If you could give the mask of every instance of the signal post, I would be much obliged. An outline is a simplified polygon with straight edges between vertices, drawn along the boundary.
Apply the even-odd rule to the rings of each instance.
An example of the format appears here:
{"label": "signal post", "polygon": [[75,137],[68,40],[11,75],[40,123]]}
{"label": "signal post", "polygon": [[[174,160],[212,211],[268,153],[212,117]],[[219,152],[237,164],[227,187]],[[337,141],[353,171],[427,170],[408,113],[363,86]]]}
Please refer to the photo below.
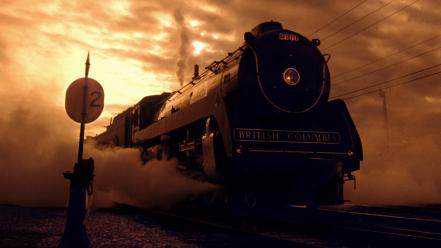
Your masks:
{"label": "signal post", "polygon": [[94,161],[92,158],[83,159],[83,151],[85,124],[92,122],[97,119],[103,110],[104,102],[104,92],[102,86],[95,80],[88,77],[90,62],[88,53],[86,62],[85,77],[73,81],[68,88],[66,94],[65,108],[69,117],[75,121],[80,123],[80,131],[78,153],[78,158],[75,164],[72,172],[68,171],[64,173],[64,177],[70,181],[68,209],[64,233],[59,245],[60,248],[71,247],[89,247],[90,244],[84,224],[85,217],[87,212],[88,201],[93,193]]}

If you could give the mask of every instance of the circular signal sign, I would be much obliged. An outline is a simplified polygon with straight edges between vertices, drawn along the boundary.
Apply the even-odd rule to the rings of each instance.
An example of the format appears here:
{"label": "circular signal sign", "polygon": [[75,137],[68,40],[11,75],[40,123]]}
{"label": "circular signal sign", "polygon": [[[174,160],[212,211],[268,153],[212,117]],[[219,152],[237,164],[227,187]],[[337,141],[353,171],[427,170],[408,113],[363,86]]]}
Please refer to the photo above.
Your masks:
{"label": "circular signal sign", "polygon": [[98,118],[102,111],[104,106],[104,92],[102,86],[95,80],[91,78],[79,78],[71,83],[66,92],[65,107],[67,113],[71,119],[77,122],[82,123],[88,123],[92,122]]}

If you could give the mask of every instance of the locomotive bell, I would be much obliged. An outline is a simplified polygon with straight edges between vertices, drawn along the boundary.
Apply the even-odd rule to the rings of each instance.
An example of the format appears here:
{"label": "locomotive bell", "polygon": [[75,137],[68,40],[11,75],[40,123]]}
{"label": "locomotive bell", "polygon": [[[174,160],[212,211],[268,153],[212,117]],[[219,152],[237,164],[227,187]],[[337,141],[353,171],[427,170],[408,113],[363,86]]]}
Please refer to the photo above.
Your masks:
{"label": "locomotive bell", "polygon": [[251,30],[251,33],[254,37],[259,38],[269,32],[274,31],[279,31],[283,29],[282,24],[278,22],[272,21],[267,21],[269,22],[264,22],[258,25]]}
{"label": "locomotive bell", "polygon": [[282,24],[278,22],[272,21],[267,21],[269,22],[264,22],[260,24],[255,27],[249,32],[245,32],[244,35],[244,39],[248,44],[253,45],[256,39],[257,39],[269,32],[275,31],[279,31],[283,29]]}

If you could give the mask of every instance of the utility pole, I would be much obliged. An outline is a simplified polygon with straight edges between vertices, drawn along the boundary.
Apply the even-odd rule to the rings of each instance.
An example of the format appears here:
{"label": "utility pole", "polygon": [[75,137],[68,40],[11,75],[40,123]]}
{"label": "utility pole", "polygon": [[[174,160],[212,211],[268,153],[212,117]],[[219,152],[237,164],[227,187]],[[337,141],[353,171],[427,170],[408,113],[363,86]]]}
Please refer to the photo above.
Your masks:
{"label": "utility pole", "polygon": [[389,146],[390,141],[389,136],[390,136],[389,123],[388,113],[387,106],[387,98],[386,93],[384,90],[380,89],[378,92],[379,96],[381,97],[383,102],[382,107],[383,117],[383,121],[385,129],[385,138],[386,142],[385,143],[386,147],[386,151],[389,152],[390,147]]}

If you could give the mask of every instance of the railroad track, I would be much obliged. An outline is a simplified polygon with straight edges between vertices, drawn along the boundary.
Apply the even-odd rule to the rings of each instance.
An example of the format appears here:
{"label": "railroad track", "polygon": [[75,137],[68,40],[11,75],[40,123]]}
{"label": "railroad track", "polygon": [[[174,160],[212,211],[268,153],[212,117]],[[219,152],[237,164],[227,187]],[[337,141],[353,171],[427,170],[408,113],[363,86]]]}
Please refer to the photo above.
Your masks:
{"label": "railroad track", "polygon": [[[204,209],[179,209],[176,211],[162,211],[138,209],[125,205],[117,205],[118,213],[127,212],[133,213],[134,211],[143,216],[143,218],[156,220],[161,223],[164,223],[179,228],[191,226],[192,230],[197,232],[199,230],[209,231],[209,235],[216,235],[222,232],[238,242],[233,247],[306,247],[312,248],[322,247],[340,247],[340,245],[335,245],[321,239],[318,235],[314,235],[312,229],[298,226],[294,228],[290,223],[288,227],[283,223],[263,220],[256,218],[234,216],[224,212],[214,212]],[[229,243],[228,247],[232,247]]]}
{"label": "railroad track", "polygon": [[[317,210],[317,216],[333,224],[334,229],[330,234],[331,237],[347,240],[353,243],[361,243],[374,246],[389,247],[394,246],[417,247],[441,247],[441,220],[438,214],[439,209],[436,209],[424,207],[379,207],[357,206],[344,207],[322,207]],[[427,209],[431,209],[430,215]]]}
{"label": "railroad track", "polygon": [[[167,223],[180,226],[191,226],[199,230],[207,230],[213,234],[221,232],[234,237],[241,237],[237,246],[241,246],[245,243],[249,246],[253,244],[259,247],[395,247],[399,246],[410,247],[441,247],[441,219],[432,216],[426,212],[429,209],[436,212],[441,209],[426,208],[421,218],[416,215],[421,211],[422,207],[407,207],[399,208],[356,206],[320,207],[317,211],[297,206],[290,206],[281,208],[267,209],[265,217],[235,216],[219,211],[212,211],[204,209],[183,209],[176,211],[167,211],[137,210],[146,218],[153,218],[162,223]],[[119,205],[119,209],[129,209],[129,206]]]}

